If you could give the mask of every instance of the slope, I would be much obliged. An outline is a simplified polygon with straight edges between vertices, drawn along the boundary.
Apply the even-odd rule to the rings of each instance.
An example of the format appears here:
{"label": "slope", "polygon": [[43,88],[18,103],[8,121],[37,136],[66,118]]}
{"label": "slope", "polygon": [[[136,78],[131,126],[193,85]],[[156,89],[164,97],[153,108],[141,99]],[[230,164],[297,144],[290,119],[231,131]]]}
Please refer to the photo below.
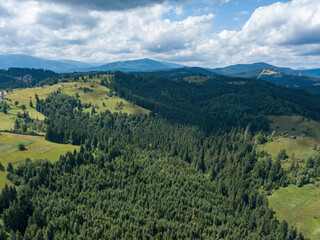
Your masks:
{"label": "slope", "polygon": [[67,60],[60,60],[62,61],[54,60],[49,60],[30,56],[26,55],[10,54],[12,55],[0,55],[0,69],[7,69],[12,67],[25,68],[40,68],[53,71],[60,73],[65,72],[70,72],[79,71],[83,69],[87,69],[92,66],[92,65],[85,63],[75,61]]}
{"label": "slope", "polygon": [[126,72],[145,71],[145,70],[166,69],[181,67],[181,65],[163,62],[156,61],[151,59],[145,58],[146,59],[131,60],[125,61],[121,61],[109,63],[98,67],[92,68],[89,70],[94,71],[111,71],[118,70]]}

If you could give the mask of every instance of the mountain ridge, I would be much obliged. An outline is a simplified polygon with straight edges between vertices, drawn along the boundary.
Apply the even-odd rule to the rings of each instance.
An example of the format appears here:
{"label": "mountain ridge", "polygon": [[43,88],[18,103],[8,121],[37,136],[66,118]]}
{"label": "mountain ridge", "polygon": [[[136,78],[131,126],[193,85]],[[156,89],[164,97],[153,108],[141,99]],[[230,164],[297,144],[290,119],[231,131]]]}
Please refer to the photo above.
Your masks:
{"label": "mountain ridge", "polygon": [[26,55],[20,54],[5,54],[0,56],[0,69],[6,69],[14,67],[23,68],[33,68],[37,69],[42,68],[42,69],[54,71],[58,73],[83,72],[96,71],[112,71],[116,70],[127,71],[140,71],[144,70],[167,69],[181,67],[185,67],[182,65],[154,60],[146,58],[142,59],[120,61],[107,63],[102,65],[83,62],[65,59],[57,60],[50,60]]}

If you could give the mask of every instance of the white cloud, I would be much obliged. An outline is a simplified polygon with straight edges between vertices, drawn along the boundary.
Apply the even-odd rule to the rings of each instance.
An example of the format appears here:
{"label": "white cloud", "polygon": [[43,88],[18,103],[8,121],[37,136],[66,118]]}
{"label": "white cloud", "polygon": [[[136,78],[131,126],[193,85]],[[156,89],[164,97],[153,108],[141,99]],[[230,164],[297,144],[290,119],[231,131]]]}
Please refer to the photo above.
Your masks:
{"label": "white cloud", "polygon": [[263,61],[282,66],[303,67],[319,67],[320,57],[320,2],[316,0],[295,0],[285,3],[278,3],[256,9],[244,26],[238,31],[222,31],[218,34],[214,33],[214,26],[215,16],[211,13],[187,17],[178,21],[165,19],[166,14],[179,14],[182,9],[165,4],[130,9],[125,11],[108,11],[76,9],[49,2],[26,1],[16,0],[0,0],[0,13],[6,13],[0,15],[0,53],[22,53],[47,58],[59,59],[66,58],[77,60],[97,62],[146,57],[209,67],[221,66],[229,64]]}
{"label": "white cloud", "polygon": [[179,6],[178,6],[174,9],[174,13],[179,16],[183,14],[183,9],[181,5]]}
{"label": "white cloud", "polygon": [[221,4],[229,3],[231,0],[221,0]]}
{"label": "white cloud", "polygon": [[[215,59],[212,64],[216,63],[231,64],[242,62],[247,62],[264,61],[279,65],[286,65],[294,67],[317,67],[320,59],[320,2],[317,0],[295,0],[285,3],[277,3],[256,9],[249,19],[240,31],[223,31],[219,34],[213,34],[208,42],[199,47],[201,50],[199,54],[206,52],[210,59]],[[318,52],[313,54],[313,49]]]}
{"label": "white cloud", "polygon": [[180,21],[171,21],[163,19],[164,15],[173,9],[164,5],[157,5],[150,7],[138,8],[125,11],[99,11],[93,10],[86,12],[77,11],[73,12],[71,8],[49,3],[28,2],[17,4],[10,0],[11,4],[4,4],[4,0],[0,0],[0,6],[3,5],[5,10],[12,12],[14,16],[0,22],[0,46],[3,53],[26,53],[47,58],[69,58],[82,60],[101,61],[117,60],[125,57],[134,58],[146,56],[154,56],[163,52],[169,53],[182,50],[191,46],[208,32],[212,26],[210,21],[214,18],[214,14],[209,14],[187,18]]}
{"label": "white cloud", "polygon": [[248,15],[250,13],[247,11],[242,11],[238,12],[238,15]]}

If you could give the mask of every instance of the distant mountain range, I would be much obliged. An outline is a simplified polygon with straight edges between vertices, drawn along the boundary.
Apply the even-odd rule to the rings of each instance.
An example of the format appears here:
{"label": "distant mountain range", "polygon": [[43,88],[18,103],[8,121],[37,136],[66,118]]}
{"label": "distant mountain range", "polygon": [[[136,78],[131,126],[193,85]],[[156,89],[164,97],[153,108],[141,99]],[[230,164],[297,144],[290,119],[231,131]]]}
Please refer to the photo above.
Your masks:
{"label": "distant mountain range", "polygon": [[162,76],[172,78],[176,78],[193,75],[215,76],[222,75],[245,78],[257,79],[267,81],[279,85],[290,87],[296,87],[309,88],[314,92],[314,87],[318,90],[320,83],[320,69],[298,70],[294,70],[290,68],[284,68],[275,66],[262,62],[250,64],[241,64],[229,66],[222,68],[218,68],[212,69],[196,67],[187,67],[177,64],[152,60],[147,58],[143,59],[113,62],[102,65],[85,63],[77,61],[67,60],[49,60],[23,55],[0,55],[0,69],[7,69],[11,67],[31,68],[51,70],[58,73],[79,72],[102,71],[113,71],[118,70],[126,72],[137,72],[143,74]]}
{"label": "distant mountain range", "polygon": [[284,68],[271,65],[266,63],[260,62],[261,63],[247,64],[242,64],[234,65],[223,68],[217,68],[212,70],[222,75],[245,78],[257,79],[267,81],[279,85],[290,87],[307,87],[316,85],[320,83],[320,78],[305,71],[295,70],[288,68]]}
{"label": "distant mountain range", "polygon": [[69,60],[48,60],[30,56],[24,55],[0,55],[0,69],[7,69],[11,67],[30,68],[42,69],[54,71],[58,73],[67,72],[71,72],[78,71],[84,68],[88,68],[93,66],[91,65],[80,62]]}
{"label": "distant mountain range", "polygon": [[309,75],[315,76],[316,77],[320,77],[320,67],[319,69],[315,69],[303,70],[301,71]]}
{"label": "distant mountain range", "polygon": [[258,77],[260,73],[264,70],[269,70],[270,72],[279,73],[287,75],[300,76],[307,76],[307,74],[302,71],[294,70],[290,68],[284,68],[271,65],[263,62],[258,62],[260,63],[246,64],[241,64],[233,65],[222,68],[216,68],[213,70],[223,75],[242,76],[248,76],[253,77],[251,76],[256,76]]}
{"label": "distant mountain range", "polygon": [[121,61],[109,63],[98,67],[91,68],[90,70],[93,71],[110,71],[119,70],[125,72],[147,71],[152,70],[165,69],[180,68],[184,66],[172,63],[162,62],[161,62],[145,58],[146,59],[131,60],[125,61]]}
{"label": "distant mountain range", "polygon": [[0,55],[0,69],[7,69],[11,67],[31,68],[44,69],[54,71],[58,73],[77,72],[102,71],[110,71],[119,70],[129,72],[148,70],[164,69],[179,68],[184,66],[172,63],[170,63],[157,61],[149,59],[144,59],[124,61],[114,62],[103,65],[92,64],[69,60],[50,60],[33,57],[25,55],[19,55],[14,54],[10,55]]}

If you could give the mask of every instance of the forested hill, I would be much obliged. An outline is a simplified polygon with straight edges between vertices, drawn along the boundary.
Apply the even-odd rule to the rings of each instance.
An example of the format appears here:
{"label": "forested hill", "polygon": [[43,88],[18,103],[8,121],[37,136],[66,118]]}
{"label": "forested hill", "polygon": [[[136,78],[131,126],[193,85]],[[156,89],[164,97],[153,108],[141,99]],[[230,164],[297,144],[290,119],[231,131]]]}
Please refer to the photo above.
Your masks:
{"label": "forested hill", "polygon": [[297,114],[320,120],[320,99],[302,90],[297,90],[274,85],[263,81],[222,76],[212,77],[206,81],[200,82],[187,82],[182,79],[171,79],[152,76],[130,74],[119,72],[115,72],[115,80],[108,85],[114,89],[124,98],[176,122],[181,122],[198,125],[207,130],[218,129],[230,129],[233,127],[240,127],[245,128],[250,122],[252,131],[263,130],[268,130],[268,122],[265,115]]}
{"label": "forested hill", "polygon": [[8,89],[21,88],[32,87],[42,80],[49,78],[53,78],[59,76],[55,72],[47,70],[40,69],[20,68],[10,68],[6,70],[0,68],[0,90]]}
{"label": "forested hill", "polygon": [[[197,127],[168,121],[160,116],[138,116],[122,114],[112,114],[108,112],[91,115],[82,111],[83,107],[80,101],[75,98],[57,92],[52,94],[45,100],[37,100],[36,108],[46,115],[48,125],[46,138],[53,141],[68,142],[82,145],[80,151],[66,154],[55,165],[45,161],[27,162],[15,169],[8,167],[8,178],[18,187],[18,191],[12,188],[5,188],[0,197],[0,212],[3,212],[3,219],[5,230],[10,233],[11,239],[46,239],[246,239],[250,240],[257,239],[268,240],[277,239],[304,240],[303,236],[285,222],[279,223],[269,208],[266,197],[259,192],[261,188],[269,191],[279,186],[284,186],[289,183],[290,179],[281,167],[278,159],[274,164],[268,156],[259,162],[249,130],[232,130],[228,132],[223,131],[209,136]],[[4,229],[0,228],[0,235],[5,236]]]}
{"label": "forested hill", "polygon": [[[63,95],[61,90],[49,94],[45,100],[35,94],[35,109],[47,117],[42,123],[46,125],[46,140],[54,142],[81,145],[80,150],[67,153],[54,163],[43,160],[29,161],[14,168],[11,163],[6,167],[7,177],[16,187],[5,187],[0,194],[0,212],[2,216],[0,227],[0,239],[183,239],[305,240],[306,239],[285,221],[279,222],[269,208],[266,194],[277,188],[296,182],[300,177],[302,185],[320,176],[320,158],[312,160],[314,170],[306,169],[299,171],[299,162],[285,169],[281,167],[282,154],[273,161],[267,152],[257,152],[256,142],[265,141],[262,134],[254,136],[255,131],[268,128],[267,114],[299,114],[320,120],[320,101],[306,92],[281,87],[260,81],[226,77],[211,77],[207,81],[197,82],[128,74],[116,72],[114,77],[100,79],[101,83],[113,88],[113,92],[153,111],[148,115],[130,115],[119,113],[87,111],[77,94],[73,96]],[[76,81],[86,80],[76,77]]]}

